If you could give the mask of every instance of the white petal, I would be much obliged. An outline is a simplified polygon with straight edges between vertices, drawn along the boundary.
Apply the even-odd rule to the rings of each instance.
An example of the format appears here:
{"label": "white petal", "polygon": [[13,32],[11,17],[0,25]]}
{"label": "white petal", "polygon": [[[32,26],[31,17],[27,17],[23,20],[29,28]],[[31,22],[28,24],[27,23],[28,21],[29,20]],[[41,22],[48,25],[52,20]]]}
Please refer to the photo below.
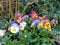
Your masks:
{"label": "white petal", "polygon": [[20,29],[23,30],[24,30],[24,26],[21,22],[20,24]]}
{"label": "white petal", "polygon": [[6,33],[2,30],[0,30],[0,35],[2,38],[5,34]]}
{"label": "white petal", "polygon": [[24,26],[25,28],[27,23],[26,22],[22,22],[22,23]]}
{"label": "white petal", "polygon": [[[15,33],[19,32],[19,27],[13,26],[11,26],[10,29],[11,32],[14,33]],[[14,32],[13,31],[14,28],[17,30]]]}

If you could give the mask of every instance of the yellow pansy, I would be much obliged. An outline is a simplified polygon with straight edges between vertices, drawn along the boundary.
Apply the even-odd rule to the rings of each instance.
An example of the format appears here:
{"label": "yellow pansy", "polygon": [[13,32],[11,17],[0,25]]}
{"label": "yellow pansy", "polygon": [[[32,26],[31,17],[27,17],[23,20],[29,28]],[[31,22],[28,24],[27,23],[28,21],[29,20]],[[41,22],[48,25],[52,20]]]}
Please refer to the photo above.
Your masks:
{"label": "yellow pansy", "polygon": [[44,25],[44,29],[45,28],[49,30],[51,30],[51,27],[50,22],[46,22]]}

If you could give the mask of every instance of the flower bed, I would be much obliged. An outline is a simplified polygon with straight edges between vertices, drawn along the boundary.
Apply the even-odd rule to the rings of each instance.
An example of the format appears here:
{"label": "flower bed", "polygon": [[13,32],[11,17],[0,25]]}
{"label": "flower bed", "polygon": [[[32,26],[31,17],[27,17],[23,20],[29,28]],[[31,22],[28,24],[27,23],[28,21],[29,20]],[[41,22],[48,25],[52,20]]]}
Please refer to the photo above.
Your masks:
{"label": "flower bed", "polygon": [[59,0],[28,0],[30,1],[26,0],[1,0],[0,3],[0,45],[60,45],[60,9],[59,11],[60,7],[60,3]]}
{"label": "flower bed", "polygon": [[18,13],[14,15],[16,16],[12,19],[14,20],[10,19],[8,21],[7,20],[5,24],[6,28],[4,29],[0,29],[0,38],[1,42],[0,43],[6,45],[41,45],[39,44],[44,45],[55,45],[55,40],[56,42],[55,38],[56,32],[55,33],[52,27],[52,24],[55,24],[53,23],[48,19],[45,17],[49,17],[47,15],[41,16],[42,17],[38,16],[37,12],[33,11],[28,15],[24,16],[23,17],[21,13]]}

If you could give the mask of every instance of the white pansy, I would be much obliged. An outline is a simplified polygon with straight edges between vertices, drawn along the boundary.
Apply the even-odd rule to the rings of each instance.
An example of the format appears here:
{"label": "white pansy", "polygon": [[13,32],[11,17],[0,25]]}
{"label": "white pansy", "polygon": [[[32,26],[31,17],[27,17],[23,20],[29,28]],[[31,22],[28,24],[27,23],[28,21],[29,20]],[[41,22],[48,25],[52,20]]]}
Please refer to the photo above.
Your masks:
{"label": "white pansy", "polygon": [[20,29],[18,24],[16,23],[12,23],[10,27],[10,32],[15,34],[15,33],[19,32]]}
{"label": "white pansy", "polygon": [[13,26],[10,27],[10,31],[11,33],[15,33],[19,32],[19,27]]}
{"label": "white pansy", "polygon": [[24,21],[20,23],[20,30],[24,30],[24,28],[25,28],[27,23]]}
{"label": "white pansy", "polygon": [[0,30],[0,37],[3,37],[5,34],[4,30]]}
{"label": "white pansy", "polygon": [[25,27],[23,23],[20,23],[20,30],[24,30],[24,26]]}

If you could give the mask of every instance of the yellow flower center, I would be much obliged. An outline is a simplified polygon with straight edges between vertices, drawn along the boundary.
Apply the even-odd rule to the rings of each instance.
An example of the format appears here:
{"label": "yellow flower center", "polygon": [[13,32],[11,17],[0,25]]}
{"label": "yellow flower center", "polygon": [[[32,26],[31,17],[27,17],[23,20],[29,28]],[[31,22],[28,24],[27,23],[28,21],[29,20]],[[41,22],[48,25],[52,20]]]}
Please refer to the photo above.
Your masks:
{"label": "yellow flower center", "polygon": [[49,27],[50,26],[50,22],[46,22],[44,26]]}
{"label": "yellow flower center", "polygon": [[14,27],[13,32],[16,32],[16,28],[15,29]]}
{"label": "yellow flower center", "polygon": [[47,22],[44,26],[46,29],[51,30],[51,26],[49,22]]}
{"label": "yellow flower center", "polygon": [[34,18],[38,18],[37,14],[33,14],[32,16],[33,20]]}

